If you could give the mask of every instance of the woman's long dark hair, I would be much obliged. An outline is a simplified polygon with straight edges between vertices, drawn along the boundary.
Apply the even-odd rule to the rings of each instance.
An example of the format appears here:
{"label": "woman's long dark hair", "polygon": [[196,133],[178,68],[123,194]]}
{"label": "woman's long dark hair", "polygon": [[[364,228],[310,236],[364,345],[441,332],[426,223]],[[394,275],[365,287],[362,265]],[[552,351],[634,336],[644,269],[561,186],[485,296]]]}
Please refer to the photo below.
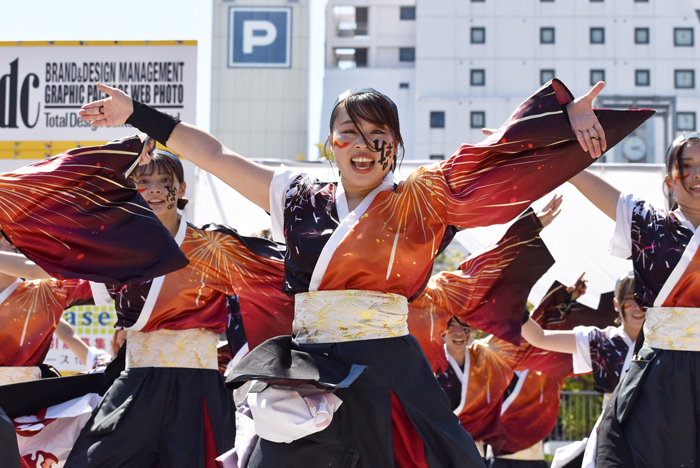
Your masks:
{"label": "woman's long dark hair", "polygon": [[[682,134],[675,140],[667,150],[666,164],[667,178],[673,183],[673,178],[672,173],[675,168],[678,172],[683,189],[688,190],[685,171],[682,163],[683,159],[683,154],[685,150],[690,144],[700,142],[700,136],[694,136],[686,139]],[[672,209],[677,208],[677,203],[675,195],[669,191],[668,186],[664,183],[664,193],[672,204]]]}

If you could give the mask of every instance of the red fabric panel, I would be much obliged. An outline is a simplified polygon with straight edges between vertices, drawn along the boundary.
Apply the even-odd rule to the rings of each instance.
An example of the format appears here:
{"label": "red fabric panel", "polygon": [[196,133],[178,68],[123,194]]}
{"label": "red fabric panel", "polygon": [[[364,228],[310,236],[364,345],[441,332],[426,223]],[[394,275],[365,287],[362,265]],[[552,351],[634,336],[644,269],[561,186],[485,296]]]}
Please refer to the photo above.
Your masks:
{"label": "red fabric panel", "polygon": [[204,399],[203,404],[204,427],[205,449],[205,468],[218,468],[218,465],[216,461],[218,454],[216,443],[210,418],[206,402]]}
{"label": "red fabric panel", "polygon": [[412,424],[401,404],[392,389],[391,394],[391,407],[392,435],[395,464],[400,468],[429,468],[425,459],[424,444],[418,433]]}

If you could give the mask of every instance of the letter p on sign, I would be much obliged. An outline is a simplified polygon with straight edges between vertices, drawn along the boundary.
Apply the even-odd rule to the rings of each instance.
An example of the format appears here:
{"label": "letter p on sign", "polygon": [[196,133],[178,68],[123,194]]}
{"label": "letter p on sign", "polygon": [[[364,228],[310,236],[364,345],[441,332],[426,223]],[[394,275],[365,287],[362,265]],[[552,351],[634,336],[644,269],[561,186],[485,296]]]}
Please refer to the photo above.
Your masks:
{"label": "letter p on sign", "polygon": [[[268,21],[252,20],[248,20],[243,22],[243,54],[252,54],[255,46],[268,46],[274,42],[277,36],[277,30],[274,24]],[[263,34],[255,34],[259,32]]]}
{"label": "letter p on sign", "polygon": [[231,6],[229,10],[228,55],[228,68],[291,68],[291,29],[292,7],[237,7]]}

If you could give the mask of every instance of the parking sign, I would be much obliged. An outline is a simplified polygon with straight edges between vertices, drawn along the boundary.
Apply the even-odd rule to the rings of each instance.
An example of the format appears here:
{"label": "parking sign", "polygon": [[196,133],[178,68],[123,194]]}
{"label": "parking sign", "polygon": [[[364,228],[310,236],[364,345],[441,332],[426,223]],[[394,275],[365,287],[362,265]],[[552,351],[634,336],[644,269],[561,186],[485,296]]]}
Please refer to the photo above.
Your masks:
{"label": "parking sign", "polygon": [[291,68],[291,23],[292,11],[290,7],[240,7],[230,6],[229,11],[228,59],[228,68]]}

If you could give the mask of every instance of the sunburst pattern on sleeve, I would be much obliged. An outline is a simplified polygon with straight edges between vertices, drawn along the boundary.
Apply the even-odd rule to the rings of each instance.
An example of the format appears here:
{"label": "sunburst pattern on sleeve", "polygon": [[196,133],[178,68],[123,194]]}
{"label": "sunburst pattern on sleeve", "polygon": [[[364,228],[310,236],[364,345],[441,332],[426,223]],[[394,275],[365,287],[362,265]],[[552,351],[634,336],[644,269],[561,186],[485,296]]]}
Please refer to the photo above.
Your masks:
{"label": "sunburst pattern on sleeve", "polygon": [[51,159],[30,165],[13,172],[0,174],[0,223],[6,237],[28,257],[53,276],[59,278],[81,278],[106,283],[128,283],[162,275],[187,265],[187,261],[170,234],[136,190],[124,176],[124,171],[139,155],[143,145],[137,136],[99,146],[73,149]]}

